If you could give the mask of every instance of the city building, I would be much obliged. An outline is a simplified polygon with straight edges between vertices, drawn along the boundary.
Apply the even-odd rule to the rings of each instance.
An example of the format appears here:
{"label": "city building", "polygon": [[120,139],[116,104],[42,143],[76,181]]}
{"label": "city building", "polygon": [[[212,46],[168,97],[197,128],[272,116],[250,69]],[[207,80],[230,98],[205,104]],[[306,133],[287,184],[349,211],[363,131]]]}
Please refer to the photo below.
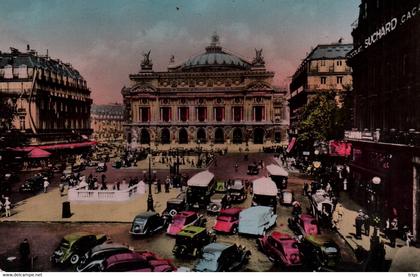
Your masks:
{"label": "city building", "polygon": [[353,197],[370,212],[376,212],[384,218],[398,217],[400,226],[408,225],[418,239],[420,232],[420,212],[419,208],[420,188],[420,148],[420,72],[420,27],[420,6],[417,0],[398,1],[386,0],[382,1],[370,0],[361,0],[359,18],[353,25],[354,49],[348,54],[349,64],[353,68],[354,98],[354,129],[346,132],[346,137],[353,145],[351,168],[353,183],[351,190]]}
{"label": "city building", "polygon": [[122,142],[124,139],[124,131],[123,127],[124,115],[124,108],[122,104],[114,103],[116,104],[102,105],[92,105],[91,112],[91,126],[93,130],[93,137],[96,141],[105,142]]}
{"label": "city building", "polygon": [[173,144],[244,144],[283,143],[287,141],[287,129],[285,92],[272,86],[274,73],[266,70],[262,50],[256,50],[256,55],[252,62],[226,51],[220,46],[219,37],[215,34],[205,52],[176,65],[172,55],[167,71],[153,72],[153,64],[149,57],[150,52],[144,55],[140,72],[130,75],[130,85],[122,89],[127,119],[126,130],[128,142],[134,147],[138,145]]}
{"label": "city building", "polygon": [[92,102],[89,89],[85,80],[76,69],[72,67],[69,63],[65,63],[57,59],[53,59],[47,55],[40,55],[28,46],[26,53],[14,48],[9,52],[0,52],[0,96],[3,101],[7,101],[16,109],[17,115],[13,122],[13,127],[21,131],[21,135],[25,137],[29,146],[38,146],[50,150],[71,148],[86,147],[89,143],[83,143],[92,132],[90,128],[90,109]]}
{"label": "city building", "polygon": [[299,67],[293,75],[289,88],[290,93],[288,97],[290,113],[290,134],[297,134],[297,127],[300,121],[303,110],[306,104],[311,100],[311,96],[318,92],[329,92],[333,91],[338,93],[342,91],[350,91],[352,88],[352,74],[351,69],[347,64],[346,54],[352,49],[353,45],[340,43],[330,44],[321,44],[315,47],[304,59]]}

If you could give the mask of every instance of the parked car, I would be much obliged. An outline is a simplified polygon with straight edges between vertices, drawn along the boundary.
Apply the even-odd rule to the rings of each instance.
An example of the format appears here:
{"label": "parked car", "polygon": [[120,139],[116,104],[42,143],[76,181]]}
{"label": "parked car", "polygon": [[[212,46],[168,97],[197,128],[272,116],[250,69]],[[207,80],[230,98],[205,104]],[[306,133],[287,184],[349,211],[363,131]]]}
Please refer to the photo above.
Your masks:
{"label": "parked car", "polygon": [[187,187],[186,201],[187,209],[205,209],[209,203],[211,195],[214,193],[215,185],[214,174],[208,171],[204,171],[196,174],[187,181],[188,189]]}
{"label": "parked car", "polygon": [[285,205],[287,206],[292,205],[292,204],[294,201],[294,194],[292,190],[287,189],[285,190],[281,190],[279,200],[281,205]]}
{"label": "parked car", "polygon": [[305,263],[312,266],[316,270],[324,268],[332,268],[336,267],[339,263],[341,259],[341,255],[339,247],[330,236],[326,235],[319,235],[317,236],[311,235],[305,237],[299,247],[304,258]]}
{"label": "parked car", "polygon": [[176,198],[172,198],[167,201],[167,205],[165,210],[163,211],[162,216],[167,217],[173,217],[178,213],[185,210],[186,206],[186,202],[185,197],[186,199],[186,194],[184,193],[179,193]]}
{"label": "parked car", "polygon": [[37,192],[42,190],[43,188],[43,181],[44,181],[42,176],[38,175],[39,176],[34,176],[30,178],[29,178],[23,183],[19,189],[19,192]]}
{"label": "parked car", "polygon": [[213,226],[213,230],[220,232],[234,234],[238,233],[239,217],[240,212],[244,209],[240,208],[235,208],[224,209],[220,211],[219,215],[217,216],[215,225]]}
{"label": "parked car", "polygon": [[118,160],[119,161],[115,161],[112,165],[112,167],[117,168],[115,169],[120,169],[122,166],[122,161]]}
{"label": "parked car", "polygon": [[200,216],[197,212],[191,211],[183,211],[173,216],[172,220],[167,229],[167,234],[171,235],[175,235],[185,227],[191,225],[196,226],[200,226],[204,227],[206,223],[206,219],[201,214]]}
{"label": "parked car", "polygon": [[167,225],[167,219],[159,215],[158,213],[154,212],[143,212],[143,213],[136,215],[132,223],[132,226],[129,233],[132,235],[149,235],[164,229]]}
{"label": "parked car", "polygon": [[179,257],[186,257],[188,256],[197,257],[201,256],[202,248],[206,245],[216,240],[216,236],[208,232],[207,232],[206,228],[194,226],[187,226],[177,233],[176,238],[176,242],[172,252],[173,252],[174,256]]}
{"label": "parked car", "polygon": [[80,261],[76,268],[77,272],[87,272],[100,271],[101,265],[105,259],[116,254],[127,253],[133,252],[126,246],[120,244],[114,243],[104,243],[94,247],[83,255],[80,259]]}
{"label": "parked car", "polygon": [[97,167],[96,168],[96,172],[105,172],[107,171],[107,167],[106,163],[99,163]]}
{"label": "parked car", "polygon": [[94,234],[83,232],[77,232],[64,236],[64,237],[54,252],[51,258],[51,261],[56,264],[69,264],[75,265],[79,263],[81,257],[88,251],[95,246],[103,243],[107,240],[107,236],[103,234]]}
{"label": "parked car", "polygon": [[257,164],[249,164],[248,167],[247,174],[250,175],[258,175],[259,173],[259,169]]}
{"label": "parked car", "polygon": [[218,193],[213,195],[210,197],[210,202],[207,206],[207,212],[212,214],[216,214],[217,213],[228,204],[229,200],[228,201],[229,196],[226,194],[222,194]]}
{"label": "parked car", "polygon": [[302,214],[298,217],[292,217],[288,219],[288,223],[289,227],[295,234],[304,236],[309,235],[315,235],[319,233],[318,223],[314,217],[308,214]]}
{"label": "parked car", "polygon": [[228,272],[237,271],[241,269],[244,265],[248,263],[251,253],[251,252],[244,247],[235,244],[225,243],[212,243],[204,247],[202,257],[198,262],[194,268],[195,271],[206,272]]}
{"label": "parked car", "polygon": [[234,203],[239,203],[244,202],[247,198],[247,192],[243,183],[242,180],[234,180],[234,182],[233,186],[229,187],[228,192],[231,198],[231,202]]}
{"label": "parked car", "polygon": [[271,207],[265,206],[256,206],[245,209],[240,212],[239,221],[238,231],[240,234],[244,234],[262,236],[266,234],[267,230],[276,224],[277,215],[276,215]]}
{"label": "parked car", "polygon": [[299,242],[294,238],[287,234],[278,232],[274,232],[270,235],[257,239],[258,247],[262,252],[266,254],[270,261],[274,263],[278,263],[285,267],[293,267],[302,265],[302,256],[299,249]]}
{"label": "parked car", "polygon": [[153,259],[140,253],[133,252],[131,253],[123,253],[114,255],[109,257],[101,263],[100,271],[109,272],[125,272],[129,271],[150,272],[166,272],[173,271],[174,267],[166,260],[162,259]]}

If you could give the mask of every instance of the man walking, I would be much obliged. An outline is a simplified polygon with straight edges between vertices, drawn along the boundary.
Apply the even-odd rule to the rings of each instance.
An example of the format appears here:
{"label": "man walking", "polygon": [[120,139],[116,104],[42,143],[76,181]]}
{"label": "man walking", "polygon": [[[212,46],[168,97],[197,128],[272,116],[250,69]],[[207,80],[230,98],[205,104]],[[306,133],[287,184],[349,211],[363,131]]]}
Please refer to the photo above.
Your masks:
{"label": "man walking", "polygon": [[45,176],[43,185],[44,193],[47,193],[47,189],[48,189],[50,183],[48,181],[48,177],[47,179]]}
{"label": "man walking", "polygon": [[4,205],[5,209],[5,215],[6,217],[10,217],[11,215],[11,202],[9,201],[9,197],[7,197],[6,196]]}
{"label": "man walking", "polygon": [[20,260],[23,267],[24,271],[30,271],[30,246],[28,241],[26,238],[20,243],[19,248]]}

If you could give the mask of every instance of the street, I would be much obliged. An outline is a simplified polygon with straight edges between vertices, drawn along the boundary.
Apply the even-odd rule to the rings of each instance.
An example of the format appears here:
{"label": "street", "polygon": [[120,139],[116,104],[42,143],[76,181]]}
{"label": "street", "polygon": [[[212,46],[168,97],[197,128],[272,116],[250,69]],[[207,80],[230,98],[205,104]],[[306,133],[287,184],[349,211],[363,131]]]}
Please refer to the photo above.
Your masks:
{"label": "street", "polygon": [[[136,239],[131,237],[128,232],[132,223],[83,223],[13,222],[3,222],[0,227],[0,242],[2,246],[0,254],[0,267],[4,270],[19,270],[19,261],[7,262],[7,257],[18,256],[17,249],[19,244],[24,238],[28,239],[31,245],[31,255],[37,256],[34,266],[34,271],[64,271],[71,270],[71,268],[61,268],[53,267],[49,261],[49,257],[64,235],[78,231],[87,231],[97,233],[105,233],[115,242],[127,244],[138,250],[150,250],[165,258],[172,259],[175,265],[192,268],[197,260],[185,260],[175,259],[171,253],[175,242],[173,238],[163,233],[156,234],[150,237]],[[213,165],[209,168],[215,175],[217,180],[236,179],[255,179],[266,174],[264,169],[256,176],[246,175],[247,166],[249,162],[262,160],[267,165],[273,161],[273,154],[257,153],[250,155],[249,161],[244,161],[243,155],[235,154],[217,157],[217,166]],[[238,235],[217,235],[217,241],[222,241],[236,243],[244,246],[252,252],[250,262],[243,271],[283,271],[281,267],[272,264],[265,255],[256,249],[256,238],[243,237]],[[322,230],[322,233],[330,233],[340,248],[342,256],[342,262],[336,270],[345,271],[354,271],[358,269],[354,255],[351,249],[338,234],[327,230]],[[277,212],[277,225],[269,231],[278,231],[293,234],[287,225],[287,220],[291,215],[291,207],[278,205]],[[309,203],[302,195],[303,183],[307,180],[291,175],[289,179],[288,188],[293,191],[296,199],[302,203],[304,213]],[[138,170],[109,168],[106,173],[107,179],[111,182],[140,175]],[[207,230],[210,230],[215,221],[215,216],[208,216]],[[250,207],[252,198],[249,194],[247,200],[243,203],[234,206]],[[162,170],[157,173],[159,178],[168,173]],[[233,165],[237,161],[239,166],[237,173]],[[196,170],[187,171],[191,176]],[[89,173],[92,169],[88,169],[85,174]],[[154,194],[154,197],[159,197],[159,194]]]}

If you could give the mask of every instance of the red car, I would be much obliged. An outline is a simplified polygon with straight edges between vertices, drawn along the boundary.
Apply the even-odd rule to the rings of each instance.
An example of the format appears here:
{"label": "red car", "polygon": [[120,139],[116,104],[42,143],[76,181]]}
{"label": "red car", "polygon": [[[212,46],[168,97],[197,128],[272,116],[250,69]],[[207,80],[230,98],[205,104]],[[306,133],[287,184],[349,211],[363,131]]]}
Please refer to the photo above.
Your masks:
{"label": "red car", "polygon": [[298,247],[298,243],[296,239],[292,238],[290,235],[278,232],[274,232],[270,235],[257,239],[258,247],[259,249],[266,254],[269,260],[275,263],[279,263],[285,267],[291,267],[298,266],[302,265],[302,256]]}
{"label": "red car", "polygon": [[230,209],[225,209],[221,210],[217,218],[216,217],[216,222],[213,228],[216,232],[231,233],[235,234],[238,232],[239,216],[240,212],[244,209],[242,208],[228,208]]}
{"label": "red car", "polygon": [[303,214],[298,217],[289,218],[288,222],[289,224],[290,229],[294,231],[297,235],[304,235],[302,236],[311,235],[315,235],[319,234],[319,232],[318,225],[316,219],[311,215],[307,214]]}
{"label": "red car", "polygon": [[141,253],[133,252],[131,253],[127,253],[117,254],[112,256],[108,258],[103,262],[101,266],[100,271],[113,272],[141,271],[146,272],[165,272],[174,271],[175,269],[168,260],[161,259],[155,256],[145,255]]}
{"label": "red car", "polygon": [[169,225],[167,229],[167,234],[171,235],[175,235],[179,232],[185,227],[191,225],[204,227],[206,222],[206,221],[203,216],[204,215],[200,215],[196,212],[192,211],[183,211],[173,216],[172,221]]}

